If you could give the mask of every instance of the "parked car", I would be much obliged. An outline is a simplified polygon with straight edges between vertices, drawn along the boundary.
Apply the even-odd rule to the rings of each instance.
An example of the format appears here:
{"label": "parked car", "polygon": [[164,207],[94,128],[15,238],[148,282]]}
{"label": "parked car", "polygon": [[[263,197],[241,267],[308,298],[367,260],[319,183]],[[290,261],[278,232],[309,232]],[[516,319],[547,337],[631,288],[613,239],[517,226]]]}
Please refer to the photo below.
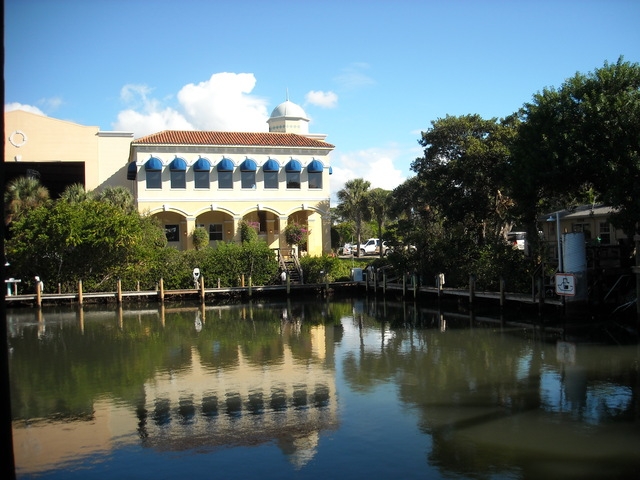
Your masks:
{"label": "parked car", "polygon": [[380,254],[380,248],[382,248],[382,254],[385,256],[389,248],[386,242],[381,242],[380,239],[374,238],[369,238],[365,243],[360,245],[360,256]]}
{"label": "parked car", "polygon": [[338,248],[338,255],[343,256],[353,255],[356,247],[353,245],[349,243],[345,243],[344,246]]}

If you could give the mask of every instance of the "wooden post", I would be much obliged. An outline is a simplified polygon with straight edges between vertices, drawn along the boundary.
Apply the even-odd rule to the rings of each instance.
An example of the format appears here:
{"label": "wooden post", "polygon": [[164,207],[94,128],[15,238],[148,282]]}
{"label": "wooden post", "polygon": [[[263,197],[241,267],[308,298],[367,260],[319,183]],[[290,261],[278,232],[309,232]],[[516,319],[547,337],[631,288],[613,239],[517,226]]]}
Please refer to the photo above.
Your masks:
{"label": "wooden post", "polygon": [[61,294],[61,283],[58,283],[58,294]]}
{"label": "wooden post", "polygon": [[249,275],[248,280],[248,294],[250,298],[252,295],[252,279],[251,275]]}
{"label": "wooden post", "polygon": [[383,272],[383,292],[386,296],[386,289],[387,285],[386,280],[386,272]]}
{"label": "wooden post", "polygon": [[117,303],[120,304],[122,303],[122,293],[121,280],[119,277],[117,280]]}
{"label": "wooden post", "polygon": [[40,282],[38,281],[35,282],[36,296],[36,303],[38,307],[41,307],[42,305],[42,293],[40,287]]}
{"label": "wooden post", "polygon": [[137,290],[139,293],[140,289],[140,282],[138,279],[137,284]]}
{"label": "wooden post", "polygon": [[205,299],[205,289],[204,278],[202,275],[200,278],[200,295],[202,303],[204,303]]}
{"label": "wooden post", "polygon": [[221,285],[221,281],[219,277],[218,276],[217,283],[217,288],[220,289]]}
{"label": "wooden post", "polygon": [[245,285],[245,277],[243,273],[241,276],[241,285],[244,289]]}
{"label": "wooden post", "polygon": [[412,275],[413,291],[413,298],[416,299],[417,297],[417,276],[415,273]]}
{"label": "wooden post", "polygon": [[165,302],[164,301],[164,291],[163,278],[160,278],[159,285],[159,298],[161,303]]}
{"label": "wooden post", "polygon": [[286,276],[286,290],[288,296],[290,292],[290,276],[288,273]]}
{"label": "wooden post", "polygon": [[402,277],[402,294],[403,298],[406,297],[406,276],[407,276],[405,272],[403,272]]}
{"label": "wooden post", "polygon": [[83,304],[83,295],[82,284],[82,280],[79,280],[78,283],[78,302],[81,307]]}
{"label": "wooden post", "polygon": [[500,277],[499,283],[500,291],[500,308],[504,307],[505,301],[505,282],[504,278]]}

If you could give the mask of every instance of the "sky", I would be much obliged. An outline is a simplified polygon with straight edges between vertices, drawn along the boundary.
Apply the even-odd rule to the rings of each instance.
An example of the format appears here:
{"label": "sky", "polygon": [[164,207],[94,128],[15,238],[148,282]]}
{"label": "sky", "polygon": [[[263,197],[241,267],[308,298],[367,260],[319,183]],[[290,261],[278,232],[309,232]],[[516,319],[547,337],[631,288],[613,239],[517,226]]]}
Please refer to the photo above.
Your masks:
{"label": "sky", "polygon": [[545,88],[557,88],[578,72],[587,74],[623,56],[626,61],[640,62],[640,0],[154,0],[4,0],[5,112],[19,108],[83,125],[134,133],[135,138],[168,129],[268,131],[267,119],[276,106],[287,99],[302,106],[310,119],[309,132],[327,134],[326,141],[334,145],[331,182],[332,200],[348,179],[363,178],[374,188],[393,189],[413,175],[410,164],[424,152],[417,141],[438,118],[476,113],[484,118],[502,118],[516,111]]}

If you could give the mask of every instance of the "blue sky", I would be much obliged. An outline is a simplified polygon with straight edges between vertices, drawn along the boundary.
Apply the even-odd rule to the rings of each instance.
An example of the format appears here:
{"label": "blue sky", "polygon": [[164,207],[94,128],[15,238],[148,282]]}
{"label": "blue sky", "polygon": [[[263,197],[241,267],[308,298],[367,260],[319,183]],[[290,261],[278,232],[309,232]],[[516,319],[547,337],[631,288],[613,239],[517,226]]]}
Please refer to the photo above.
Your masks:
{"label": "blue sky", "polygon": [[423,152],[416,141],[434,120],[449,115],[478,114],[486,118],[503,117],[514,112],[545,87],[558,87],[577,72],[586,73],[624,56],[627,61],[640,62],[640,0],[449,0],[296,0],[5,0],[5,110],[23,108],[56,118],[110,130],[132,131],[136,137],[167,129],[267,131],[266,120],[273,109],[287,98],[303,107],[310,118],[310,132],[327,134],[327,141],[337,146],[332,156],[332,192],[338,191],[349,178],[365,178],[375,187],[393,189],[411,175],[410,163]]}

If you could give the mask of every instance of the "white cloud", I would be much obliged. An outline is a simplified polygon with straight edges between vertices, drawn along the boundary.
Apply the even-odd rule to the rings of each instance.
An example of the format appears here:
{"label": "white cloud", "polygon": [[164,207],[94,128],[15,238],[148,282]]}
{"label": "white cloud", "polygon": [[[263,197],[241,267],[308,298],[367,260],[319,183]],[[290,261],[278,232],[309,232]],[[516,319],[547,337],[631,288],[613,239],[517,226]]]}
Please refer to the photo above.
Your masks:
{"label": "white cloud", "polygon": [[333,108],[337,106],[338,96],[333,92],[311,91],[306,94],[305,99],[306,103],[325,108]]}
{"label": "white cloud", "polygon": [[125,85],[121,91],[121,99],[130,107],[118,113],[118,120],[114,124],[115,130],[133,131],[136,137],[168,129],[238,131],[268,131],[268,126],[266,122],[269,117],[266,100],[250,94],[257,82],[253,74],[239,73],[214,73],[209,80],[195,84],[188,84],[181,88],[177,95],[178,108],[166,106],[159,100],[150,97],[152,90],[146,85]]}
{"label": "white cloud", "polygon": [[392,148],[387,149],[375,148],[352,152],[340,154],[334,154],[332,158],[331,201],[333,206],[337,205],[337,192],[343,188],[346,182],[355,178],[363,178],[371,183],[371,188],[382,188],[386,190],[392,190],[404,182],[407,178],[400,168],[395,166],[402,151]]}
{"label": "white cloud", "polygon": [[40,115],[47,116],[39,108],[34,106],[23,104],[16,102],[5,104],[4,109],[5,112],[8,112],[16,110],[21,110]]}

